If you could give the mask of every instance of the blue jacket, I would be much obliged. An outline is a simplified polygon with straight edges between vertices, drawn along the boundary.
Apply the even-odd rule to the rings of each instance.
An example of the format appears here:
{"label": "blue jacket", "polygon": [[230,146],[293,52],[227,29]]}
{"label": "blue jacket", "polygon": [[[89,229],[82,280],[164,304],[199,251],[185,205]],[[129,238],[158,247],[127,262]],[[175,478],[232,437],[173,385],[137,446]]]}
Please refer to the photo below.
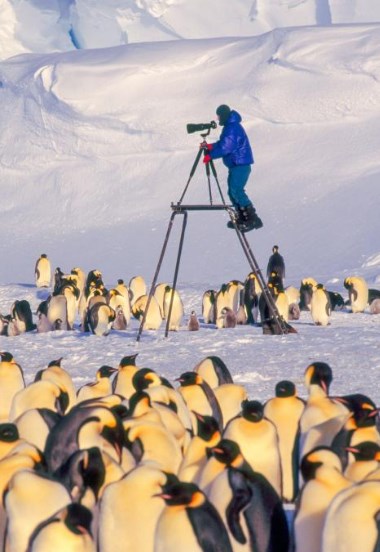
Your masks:
{"label": "blue jacket", "polygon": [[212,159],[223,158],[223,163],[229,168],[239,165],[249,165],[254,163],[254,160],[252,151],[247,134],[241,124],[242,119],[239,113],[233,110],[232,110],[228,119],[224,126],[219,141],[212,144],[212,148],[209,153]]}

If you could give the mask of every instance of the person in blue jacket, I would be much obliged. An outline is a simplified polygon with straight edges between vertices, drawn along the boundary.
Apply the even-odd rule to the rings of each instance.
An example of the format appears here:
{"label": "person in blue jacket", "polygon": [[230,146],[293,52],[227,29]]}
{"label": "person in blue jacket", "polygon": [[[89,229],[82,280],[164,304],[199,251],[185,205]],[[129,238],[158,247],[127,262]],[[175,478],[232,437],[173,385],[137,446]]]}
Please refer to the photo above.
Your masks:
{"label": "person in blue jacket", "polygon": [[[207,148],[207,152],[204,156],[203,163],[207,163],[215,159],[222,158],[224,164],[228,169],[228,195],[237,213],[237,222],[240,230],[244,232],[260,228],[264,225],[258,216],[252,202],[247,195],[245,189],[251,170],[251,166],[254,162],[253,154],[248,137],[241,123],[242,119],[239,113],[226,105],[220,105],[216,111],[219,123],[223,128],[220,138],[217,142],[210,144],[203,144],[203,147]],[[230,220],[227,225],[230,229],[235,227]]]}

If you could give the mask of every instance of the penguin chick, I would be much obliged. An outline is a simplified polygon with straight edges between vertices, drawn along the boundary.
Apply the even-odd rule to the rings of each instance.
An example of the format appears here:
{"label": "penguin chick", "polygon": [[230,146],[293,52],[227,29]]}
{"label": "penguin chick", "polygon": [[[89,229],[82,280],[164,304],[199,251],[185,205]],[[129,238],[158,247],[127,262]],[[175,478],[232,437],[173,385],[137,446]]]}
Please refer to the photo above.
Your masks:
{"label": "penguin chick", "polygon": [[232,309],[228,307],[224,307],[221,311],[220,317],[222,320],[222,327],[225,328],[235,328],[237,324],[237,319],[236,315]]}
{"label": "penguin chick", "polygon": [[194,310],[190,312],[192,313],[191,314],[188,323],[188,330],[191,331],[198,331],[200,328],[200,324],[196,314]]}

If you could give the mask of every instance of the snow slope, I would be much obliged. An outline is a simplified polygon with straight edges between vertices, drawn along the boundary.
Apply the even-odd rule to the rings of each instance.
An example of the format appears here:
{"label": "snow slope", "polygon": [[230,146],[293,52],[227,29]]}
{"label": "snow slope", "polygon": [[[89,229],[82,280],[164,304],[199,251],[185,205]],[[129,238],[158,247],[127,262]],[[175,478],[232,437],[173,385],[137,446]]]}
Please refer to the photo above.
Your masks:
{"label": "snow slope", "polygon": [[278,27],[313,25],[325,25],[376,22],[380,21],[380,6],[377,0],[233,0],[206,0],[131,0],[74,0],[0,0],[0,59],[27,52],[44,53],[55,51],[64,51],[80,48],[102,48],[130,43],[217,37],[258,35]]}
{"label": "snow slope", "polygon": [[[380,87],[380,24],[278,29],[258,37],[171,41],[55,54],[17,56],[0,63],[1,98],[0,147],[2,216],[0,220],[1,246],[0,282],[29,281],[30,269],[41,252],[48,253],[56,267],[84,266],[85,270],[100,267],[108,281],[126,273],[143,273],[147,278],[153,271],[170,214],[170,202],[179,200],[202,137],[185,133],[187,122],[207,122],[214,118],[215,107],[224,101],[240,111],[254,148],[256,163],[248,189],[264,222],[264,229],[249,235],[260,263],[265,263],[273,243],[278,243],[288,262],[288,277],[298,279],[311,274],[323,282],[346,271],[360,271],[376,279],[380,262],[368,265],[368,260],[379,254],[378,178],[380,164],[378,154]],[[225,229],[225,214],[191,214],[182,267],[182,278],[188,281],[225,281],[246,265],[234,234]],[[186,201],[208,201],[207,182],[201,165],[192,180]],[[225,193],[226,170],[220,161],[216,163],[221,186]],[[176,246],[174,239],[167,259],[170,275]],[[210,140],[216,140],[220,131],[213,131]]]}

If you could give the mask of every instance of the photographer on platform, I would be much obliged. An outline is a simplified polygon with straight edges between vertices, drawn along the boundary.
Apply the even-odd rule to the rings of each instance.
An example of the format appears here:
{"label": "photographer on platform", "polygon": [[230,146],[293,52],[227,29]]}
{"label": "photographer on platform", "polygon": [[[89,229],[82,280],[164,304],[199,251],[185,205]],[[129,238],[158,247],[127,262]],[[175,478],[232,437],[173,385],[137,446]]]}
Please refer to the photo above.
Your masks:
{"label": "photographer on platform", "polygon": [[[222,158],[225,165],[228,169],[228,195],[237,213],[237,222],[239,229],[243,232],[261,228],[263,224],[245,191],[245,187],[251,172],[251,166],[254,162],[252,151],[247,134],[241,124],[242,119],[239,113],[231,109],[226,105],[222,105],[217,108],[216,113],[218,117],[219,124],[223,129],[219,140],[211,145],[206,142],[201,143],[201,148],[208,150],[204,157],[203,162],[208,164],[211,160]],[[230,220],[227,226],[230,228],[235,228],[233,224]]]}

